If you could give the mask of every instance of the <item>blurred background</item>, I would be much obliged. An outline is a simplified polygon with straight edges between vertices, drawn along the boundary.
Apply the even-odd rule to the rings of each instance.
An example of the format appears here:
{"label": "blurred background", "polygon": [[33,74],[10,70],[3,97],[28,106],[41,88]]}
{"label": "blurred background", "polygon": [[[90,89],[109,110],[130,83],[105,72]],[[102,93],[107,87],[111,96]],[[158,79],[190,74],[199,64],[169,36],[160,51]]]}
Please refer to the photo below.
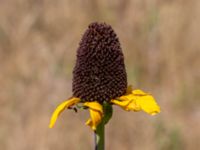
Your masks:
{"label": "blurred background", "polygon": [[83,124],[89,116],[88,111],[80,111],[76,114],[72,111],[64,111],[53,129],[48,128],[49,119],[56,106],[66,99],[71,96],[72,72],[76,57],[76,50],[81,37],[89,24],[94,21],[105,22],[112,25],[120,40],[124,54],[129,83],[135,88],[140,88],[153,94],[161,107],[161,113],[153,117],[141,112],[136,113],[132,112],[127,113],[115,105],[113,117],[106,127],[106,149],[124,150],[196,150],[200,145],[200,75],[200,28],[200,0],[194,0],[114,0],[29,0],[0,0],[0,115],[0,150],[92,150],[94,145],[93,134],[90,128]]}

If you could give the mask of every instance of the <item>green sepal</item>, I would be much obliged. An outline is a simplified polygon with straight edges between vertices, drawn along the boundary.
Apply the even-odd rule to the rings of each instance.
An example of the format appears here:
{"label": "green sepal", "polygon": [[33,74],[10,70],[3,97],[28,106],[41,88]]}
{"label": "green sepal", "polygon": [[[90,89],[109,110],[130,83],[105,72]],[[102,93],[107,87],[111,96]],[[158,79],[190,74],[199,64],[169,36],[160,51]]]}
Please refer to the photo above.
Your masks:
{"label": "green sepal", "polygon": [[106,102],[103,103],[104,114],[103,121],[104,125],[107,124],[112,117],[113,111],[112,105],[110,103]]}

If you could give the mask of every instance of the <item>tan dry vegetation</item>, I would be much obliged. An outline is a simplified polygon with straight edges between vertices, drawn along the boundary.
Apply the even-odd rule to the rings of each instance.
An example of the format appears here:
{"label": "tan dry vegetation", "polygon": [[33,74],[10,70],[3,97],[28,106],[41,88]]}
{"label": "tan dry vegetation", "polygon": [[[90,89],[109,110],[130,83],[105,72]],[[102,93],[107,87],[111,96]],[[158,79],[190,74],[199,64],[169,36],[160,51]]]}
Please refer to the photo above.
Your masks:
{"label": "tan dry vegetation", "polygon": [[151,117],[143,113],[128,113],[123,111],[119,108],[115,107],[114,116],[107,126],[106,138],[106,145],[107,149],[123,150],[130,150],[134,149],[141,150],[196,150],[200,145],[199,141],[200,137],[200,111],[199,107],[200,91],[200,44],[199,40],[200,34],[200,0],[167,0],[163,1],[155,0],[96,0],[76,0],[72,1],[68,0],[0,0],[0,83],[1,87],[0,92],[0,149],[5,150],[78,150],[93,149],[93,135],[89,128],[83,125],[89,114],[86,111],[76,114],[70,111],[65,111],[54,129],[48,129],[49,119],[53,110],[63,100],[71,96],[71,87],[72,71],[74,64],[76,51],[80,38],[89,23],[95,21],[106,22],[112,25],[119,36],[126,60],[127,71],[129,78],[129,83],[133,83],[136,88],[141,88],[152,93],[160,105],[163,112],[155,117]]}

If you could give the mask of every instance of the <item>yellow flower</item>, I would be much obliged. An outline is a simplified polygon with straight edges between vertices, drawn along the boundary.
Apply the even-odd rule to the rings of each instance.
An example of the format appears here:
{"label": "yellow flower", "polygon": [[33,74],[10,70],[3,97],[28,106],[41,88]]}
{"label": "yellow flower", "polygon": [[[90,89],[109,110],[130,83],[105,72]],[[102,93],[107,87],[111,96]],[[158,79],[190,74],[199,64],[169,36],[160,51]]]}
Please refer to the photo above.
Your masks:
{"label": "yellow flower", "polygon": [[119,40],[116,34],[110,25],[103,23],[95,23],[90,24],[87,29],[82,38],[77,51],[77,57],[75,65],[73,71],[72,93],[73,97],[70,99],[60,104],[56,109],[53,114],[50,122],[49,127],[52,128],[61,112],[65,109],[69,109],[74,108],[75,111],[76,109],[75,104],[76,105],[79,109],[79,105],[76,104],[81,103],[81,107],[84,108],[89,109],[90,117],[85,124],[89,126],[94,130],[98,131],[97,127],[102,121],[102,125],[104,125],[108,122],[112,115],[112,105],[114,104],[118,105],[127,111],[140,111],[142,110],[149,114],[153,115],[160,112],[160,109],[152,95],[144,92],[140,90],[132,90],[131,86],[127,87],[127,77],[124,60],[124,56],[121,48]]}
{"label": "yellow flower", "polygon": [[[124,110],[129,111],[138,111],[142,110],[151,115],[154,115],[160,112],[160,108],[153,97],[153,96],[140,90],[132,90],[129,86],[127,89],[127,93],[124,95],[115,99],[110,100],[110,104],[115,104],[123,108]],[[86,125],[90,126],[93,129],[91,130],[96,130],[97,127],[100,122],[101,124],[102,119],[104,114],[102,104],[101,104],[97,101],[93,101],[91,102],[85,102],[84,101],[83,106],[88,108],[90,113],[90,118],[86,121]],[[61,112],[65,109],[70,108],[74,105],[81,102],[81,99],[79,98],[74,97],[70,99],[66,101],[65,101],[58,106],[55,110],[52,116],[50,121],[49,128],[52,128]]]}

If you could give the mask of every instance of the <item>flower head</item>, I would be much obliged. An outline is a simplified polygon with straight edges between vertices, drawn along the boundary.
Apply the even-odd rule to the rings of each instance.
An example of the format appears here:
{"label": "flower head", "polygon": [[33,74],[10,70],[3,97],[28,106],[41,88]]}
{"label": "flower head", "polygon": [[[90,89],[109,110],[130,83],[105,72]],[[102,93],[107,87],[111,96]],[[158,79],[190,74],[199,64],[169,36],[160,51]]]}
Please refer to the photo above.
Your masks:
{"label": "flower head", "polygon": [[101,23],[91,23],[88,28],[84,34],[77,52],[77,59],[75,67],[73,73],[73,97],[80,97],[84,101],[97,101],[101,103],[104,101],[110,102],[111,99],[118,97],[125,94],[127,86],[127,77],[124,62],[124,57],[120,45],[119,41],[111,26],[104,23],[100,24]]}
{"label": "flower head", "polygon": [[138,111],[142,110],[152,115],[160,112],[160,108],[155,101],[152,95],[144,92],[140,90],[132,90],[132,88],[127,86],[127,77],[124,62],[124,58],[117,35],[116,35],[111,26],[104,23],[91,23],[83,36],[77,51],[77,58],[75,66],[73,72],[73,83],[72,87],[73,91],[73,95],[72,98],[60,104],[54,112],[51,119],[49,127],[53,127],[60,113],[65,109],[74,107],[77,103],[81,103],[83,108],[89,108],[91,118],[85,123],[88,125],[94,130],[96,130],[96,128],[101,121],[104,116],[104,111],[102,106],[105,102],[111,105],[114,104],[118,105],[125,110],[130,111]]}

